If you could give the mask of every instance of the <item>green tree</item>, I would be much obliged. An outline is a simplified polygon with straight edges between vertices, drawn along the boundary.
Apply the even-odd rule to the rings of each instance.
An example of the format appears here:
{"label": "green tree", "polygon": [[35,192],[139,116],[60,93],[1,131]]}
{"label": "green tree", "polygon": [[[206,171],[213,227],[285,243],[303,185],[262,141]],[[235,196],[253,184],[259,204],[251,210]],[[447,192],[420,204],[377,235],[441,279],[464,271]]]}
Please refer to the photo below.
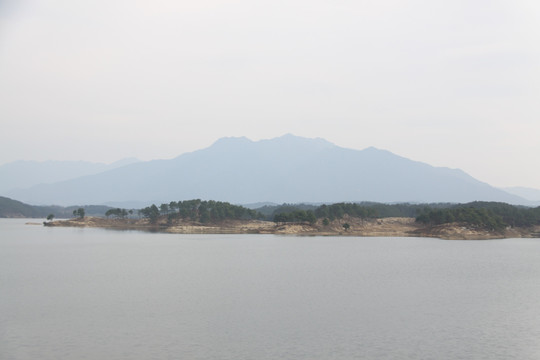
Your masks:
{"label": "green tree", "polygon": [[53,221],[54,217],[55,217],[54,214],[53,215],[52,213],[48,215],[46,219],[48,220],[46,221]]}
{"label": "green tree", "polygon": [[169,212],[169,205],[165,203],[164,203],[160,205],[161,214],[168,214]]}
{"label": "green tree", "polygon": [[156,223],[159,217],[160,213],[159,209],[158,208],[154,203],[150,206],[140,210],[140,213],[144,216],[142,217],[148,218],[151,223]]}
{"label": "green tree", "polygon": [[114,217],[125,219],[128,215],[129,214],[133,214],[133,212],[131,209],[129,212],[125,209],[118,208],[114,209],[110,209],[104,214],[108,217],[107,218],[110,216],[116,216]]}
{"label": "green tree", "polygon": [[348,231],[350,227],[351,226],[347,223],[345,223],[341,226],[346,230],[344,231]]}
{"label": "green tree", "polygon": [[306,215],[305,219],[312,225],[316,222],[316,217],[313,211],[309,210],[307,212],[306,210]]}
{"label": "green tree", "polygon": [[85,212],[84,208],[80,208],[78,209],[77,209],[75,213],[76,215],[77,216],[82,219],[85,217]]}

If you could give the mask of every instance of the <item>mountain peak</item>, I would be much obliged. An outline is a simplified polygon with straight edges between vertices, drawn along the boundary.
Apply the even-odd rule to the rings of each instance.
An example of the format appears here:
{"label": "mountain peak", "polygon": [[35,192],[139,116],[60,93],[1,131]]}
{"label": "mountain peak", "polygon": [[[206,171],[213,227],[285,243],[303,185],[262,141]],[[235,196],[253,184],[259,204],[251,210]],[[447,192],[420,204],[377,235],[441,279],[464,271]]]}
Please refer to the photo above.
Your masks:
{"label": "mountain peak", "polygon": [[315,147],[321,149],[336,147],[336,145],[324,139],[319,137],[315,138],[310,138],[298,136],[290,133],[274,138],[270,139],[260,140],[261,143],[272,143],[277,144],[281,146],[288,146]]}
{"label": "mountain peak", "polygon": [[245,150],[246,145],[272,147],[276,146],[280,148],[286,147],[291,148],[318,150],[322,150],[337,146],[332,143],[322,138],[310,138],[298,136],[288,133],[287,134],[277,137],[269,139],[264,139],[257,141],[253,141],[245,137],[224,137],[219,139],[212,144],[209,148],[219,148],[232,149],[232,148]]}
{"label": "mountain peak", "polygon": [[252,141],[246,137],[244,136],[240,137],[224,137],[220,138],[213,143],[212,146],[217,145],[227,144],[234,143],[251,143]]}

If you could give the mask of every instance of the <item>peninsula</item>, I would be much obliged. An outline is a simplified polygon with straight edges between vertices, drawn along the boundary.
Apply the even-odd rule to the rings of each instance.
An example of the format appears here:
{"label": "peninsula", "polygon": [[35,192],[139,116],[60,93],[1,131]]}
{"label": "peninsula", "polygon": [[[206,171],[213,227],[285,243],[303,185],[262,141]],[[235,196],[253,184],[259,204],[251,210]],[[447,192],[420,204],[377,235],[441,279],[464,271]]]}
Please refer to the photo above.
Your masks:
{"label": "peninsula", "polygon": [[[219,201],[195,199],[154,205],[136,211],[123,209],[110,209],[105,212],[105,217],[86,217],[84,207],[73,211],[74,219],[43,222],[46,226],[94,227],[124,230],[135,230],[187,234],[272,234],[295,235],[408,237],[432,237],[446,239],[487,239],[540,236],[540,208],[517,207],[503,203],[487,202],[477,202],[465,204],[391,204],[369,203],[338,203],[329,205],[287,204],[272,206],[265,206],[254,209]],[[55,216],[51,214],[47,220],[52,220]]]}
{"label": "peninsula", "polygon": [[181,234],[262,234],[320,236],[349,236],[372,237],[427,237],[454,240],[473,240],[507,238],[540,237],[540,226],[525,228],[508,228],[501,231],[488,230],[461,223],[453,223],[429,226],[417,222],[414,218],[395,217],[376,219],[362,219],[346,216],[341,219],[332,221],[327,224],[321,219],[312,224],[304,222],[292,223],[279,223],[261,220],[224,220],[219,222],[203,223],[188,220],[184,220],[169,224],[166,219],[152,223],[147,219],[110,219],[94,217],[77,218],[68,220],[60,220],[43,223],[47,226],[58,227],[89,227],[120,230],[133,230]]}

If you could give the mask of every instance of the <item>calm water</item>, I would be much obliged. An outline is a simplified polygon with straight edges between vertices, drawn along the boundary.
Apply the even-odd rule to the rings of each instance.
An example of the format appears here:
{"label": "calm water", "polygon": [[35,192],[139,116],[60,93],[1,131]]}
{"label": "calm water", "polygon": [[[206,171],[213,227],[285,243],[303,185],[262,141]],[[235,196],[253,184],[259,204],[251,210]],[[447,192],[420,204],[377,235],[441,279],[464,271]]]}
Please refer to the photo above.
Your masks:
{"label": "calm water", "polygon": [[176,235],[110,231],[95,229],[46,228],[24,224],[25,220],[4,220],[0,221],[0,359],[396,359],[540,359],[540,239],[515,239],[488,241],[449,241],[415,238],[289,237],[258,235]]}

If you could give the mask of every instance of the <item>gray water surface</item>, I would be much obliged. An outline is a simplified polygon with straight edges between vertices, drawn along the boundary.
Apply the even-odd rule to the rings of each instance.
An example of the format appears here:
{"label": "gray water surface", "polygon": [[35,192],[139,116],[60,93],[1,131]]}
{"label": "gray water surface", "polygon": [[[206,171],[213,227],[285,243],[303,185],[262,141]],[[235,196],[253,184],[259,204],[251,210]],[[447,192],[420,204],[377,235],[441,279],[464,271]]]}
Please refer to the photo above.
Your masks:
{"label": "gray water surface", "polygon": [[370,359],[540,359],[540,239],[516,239],[481,241],[450,241],[422,238],[299,237],[263,235],[180,235],[67,228],[47,228],[25,224],[25,220],[0,219],[0,359]]}

